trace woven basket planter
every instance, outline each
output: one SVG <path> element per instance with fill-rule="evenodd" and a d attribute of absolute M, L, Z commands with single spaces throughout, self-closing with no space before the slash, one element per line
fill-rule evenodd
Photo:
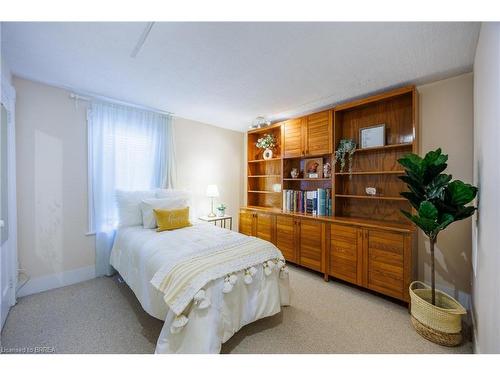
<path fill-rule="evenodd" d="M 432 305 L 432 292 L 429 286 L 419 281 L 415 281 L 410 284 L 409 291 L 411 302 L 411 308 L 412 324 L 418 333 L 428 340 L 443 346 L 456 346 L 461 344 L 462 340 L 462 327 L 461 320 L 462 316 L 466 314 L 466 311 L 460 303 L 453 298 L 442 291 L 436 290 L 436 305 Z"/>

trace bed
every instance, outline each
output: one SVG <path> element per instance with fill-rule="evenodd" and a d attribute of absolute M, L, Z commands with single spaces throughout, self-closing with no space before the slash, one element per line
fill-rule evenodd
<path fill-rule="evenodd" d="M 221 345 L 242 327 L 259 319 L 273 315 L 281 311 L 281 307 L 289 304 L 288 272 L 280 251 L 271 243 L 206 223 L 196 223 L 189 227 L 157 233 L 154 229 L 145 229 L 141 226 L 131 226 L 118 229 L 110 257 L 110 262 L 135 294 L 145 311 L 152 316 L 165 322 L 157 342 L 156 353 L 220 353 Z"/>

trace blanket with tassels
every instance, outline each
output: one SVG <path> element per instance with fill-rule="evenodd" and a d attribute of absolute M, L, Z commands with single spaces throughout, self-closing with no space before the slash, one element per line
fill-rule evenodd
<path fill-rule="evenodd" d="M 193 300 L 204 303 L 203 298 L 198 292 L 209 282 L 222 277 L 226 277 L 227 287 L 233 282 L 231 275 L 237 272 L 245 270 L 245 275 L 247 279 L 252 277 L 255 271 L 255 266 L 261 263 L 270 268 L 277 264 L 279 268 L 284 266 L 284 259 L 279 249 L 269 242 L 258 238 L 245 236 L 208 248 L 194 255 L 192 254 L 184 259 L 167 264 L 158 270 L 151 281 L 154 287 L 163 293 L 165 302 L 176 315 L 180 316 Z"/>

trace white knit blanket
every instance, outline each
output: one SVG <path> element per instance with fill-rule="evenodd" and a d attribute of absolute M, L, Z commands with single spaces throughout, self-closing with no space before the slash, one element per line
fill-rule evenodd
<path fill-rule="evenodd" d="M 180 315 L 188 306 L 197 292 L 205 286 L 208 282 L 251 267 L 270 260 L 283 258 L 281 252 L 271 243 L 254 237 L 240 236 L 236 238 L 224 237 L 217 240 L 215 244 L 202 250 L 184 251 L 181 260 L 177 257 L 165 263 L 156 273 L 151 281 L 154 286 L 164 294 L 164 299 L 168 306 L 175 314 Z"/>

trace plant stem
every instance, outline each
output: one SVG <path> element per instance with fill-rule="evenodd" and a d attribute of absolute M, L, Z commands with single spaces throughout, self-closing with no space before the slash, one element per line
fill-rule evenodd
<path fill-rule="evenodd" d="M 432 297 L 432 304 L 435 305 L 435 262 L 434 249 L 436 241 L 436 238 L 431 238 L 430 241 L 431 262 L 431 277 Z"/>

